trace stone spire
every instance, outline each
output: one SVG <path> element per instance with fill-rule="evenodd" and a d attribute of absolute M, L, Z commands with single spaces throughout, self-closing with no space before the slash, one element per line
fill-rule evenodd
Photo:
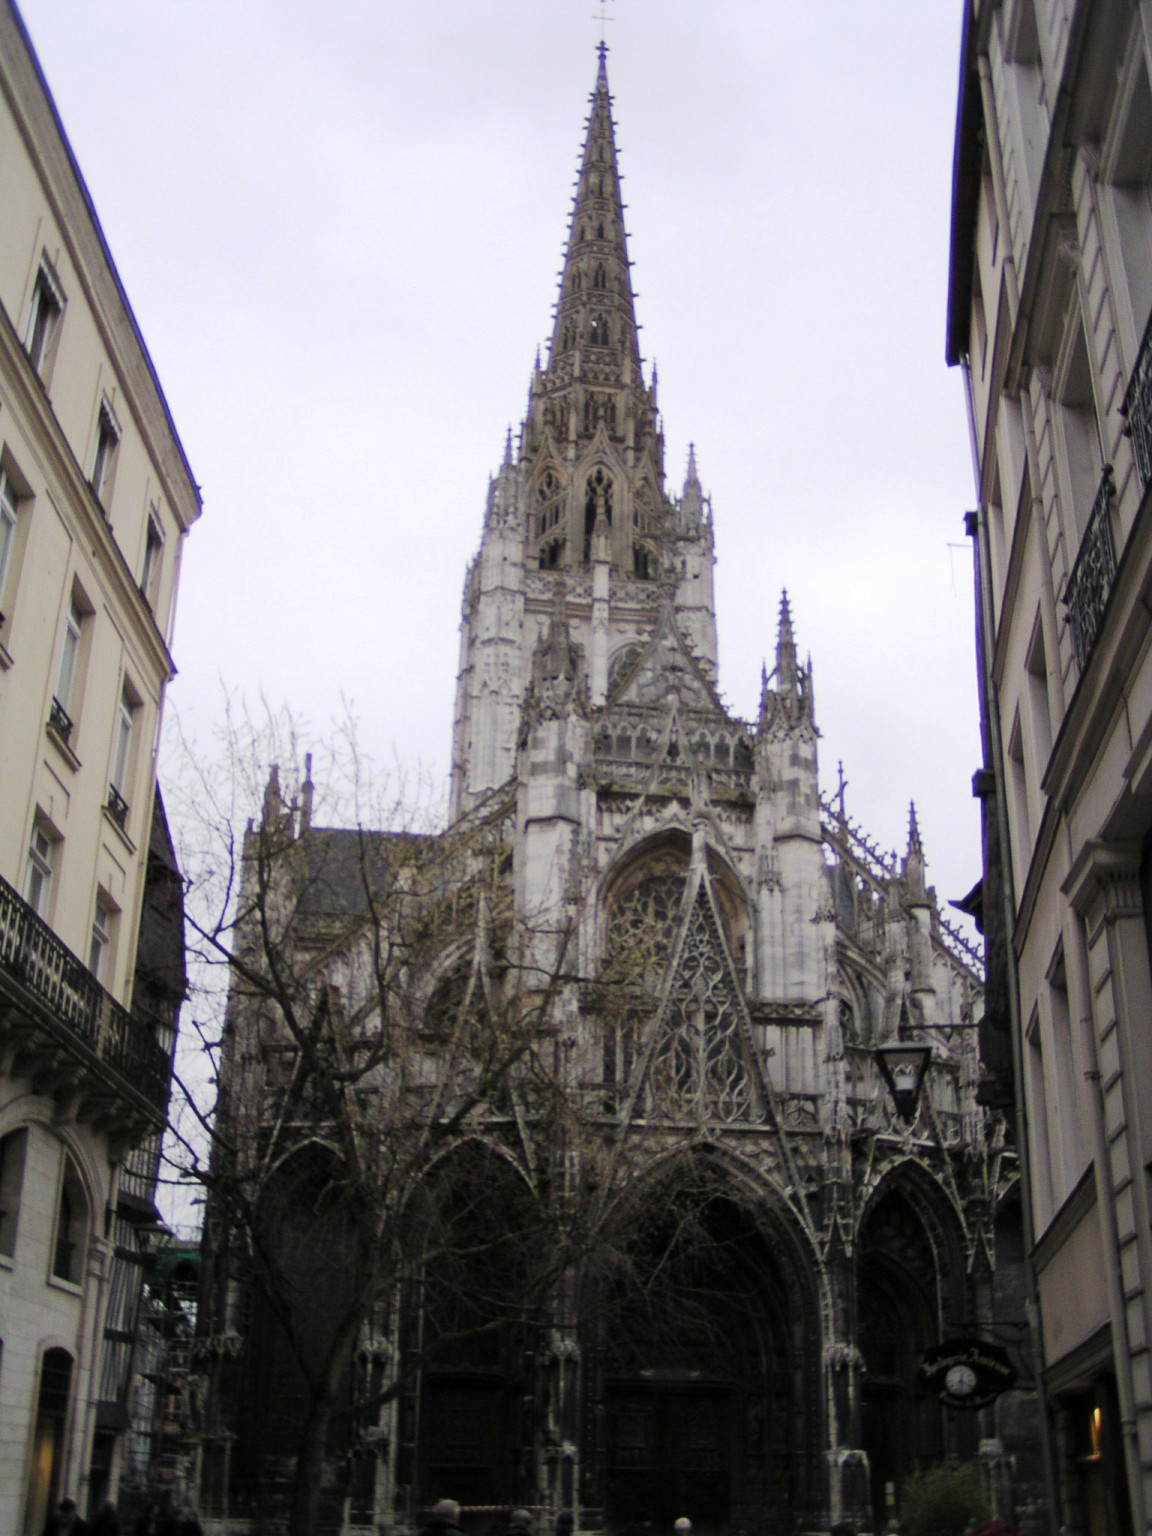
<path fill-rule="evenodd" d="M 671 561 L 671 552 L 662 546 L 673 529 L 673 512 L 664 487 L 663 443 L 653 389 L 643 379 L 605 54 L 602 46 L 576 184 L 552 332 L 545 365 L 533 373 L 519 456 L 529 500 L 525 534 L 527 567 L 551 571 L 606 563 L 616 578 L 652 579 Z M 703 588 L 698 601 L 711 603 Z"/>
<path fill-rule="evenodd" d="M 902 870 L 906 894 L 910 904 L 921 905 L 928 902 L 925 877 L 926 866 L 916 810 L 914 802 L 910 802 L 907 850 L 903 859 Z"/>
<path fill-rule="evenodd" d="M 782 593 L 779 614 L 776 654 L 776 682 L 778 694 L 793 694 L 799 690 L 799 673 L 788 594 L 785 588 Z"/>
<path fill-rule="evenodd" d="M 549 371 L 564 361 L 577 373 L 592 367 L 597 376 L 608 372 L 619 383 L 643 385 L 612 115 L 606 67 L 606 48 L 602 45 L 573 207 L 549 354 Z"/>
<path fill-rule="evenodd" d="M 703 493 L 697 470 L 694 443 L 690 443 L 686 476 L 680 506 L 682 520 L 687 527 L 695 527 L 700 521 L 703 514 Z"/>

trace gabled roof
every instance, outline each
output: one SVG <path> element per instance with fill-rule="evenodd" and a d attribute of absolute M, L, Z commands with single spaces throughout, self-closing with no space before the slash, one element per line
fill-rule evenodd
<path fill-rule="evenodd" d="M 608 708 L 633 706 L 669 708 L 674 701 L 681 709 L 698 712 L 726 714 L 718 693 L 689 649 L 677 623 L 671 601 L 665 601 L 653 632 L 647 644 L 617 685 L 609 701 Z"/>

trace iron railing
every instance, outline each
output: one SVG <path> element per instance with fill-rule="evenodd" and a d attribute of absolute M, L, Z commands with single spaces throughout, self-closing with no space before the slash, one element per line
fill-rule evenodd
<path fill-rule="evenodd" d="M 73 721 L 59 700 L 54 696 L 51 702 L 48 724 L 64 743 L 68 744 L 73 728 Z"/>
<path fill-rule="evenodd" d="M 55 1022 L 90 1050 L 102 1064 L 120 1074 L 134 1091 L 143 1096 L 162 1119 L 166 1115 L 169 1089 L 169 1058 L 148 1022 L 131 1014 L 117 1002 L 6 881 L 0 878 L 0 976 L 13 979 Z"/>
<path fill-rule="evenodd" d="M 1152 480 L 1152 317 L 1142 339 L 1121 411 L 1126 420 L 1126 431 L 1131 440 L 1137 468 L 1144 490 Z"/>
<path fill-rule="evenodd" d="M 1094 646 L 1105 606 L 1115 577 L 1116 563 L 1110 509 L 1115 492 L 1112 468 L 1109 464 L 1104 469 L 1077 557 L 1067 584 L 1064 596 L 1078 671 L 1083 675 Z"/>
<path fill-rule="evenodd" d="M 129 808 L 128 803 L 115 785 L 110 783 L 106 803 L 106 807 L 111 817 L 121 829 L 125 829 Z"/>

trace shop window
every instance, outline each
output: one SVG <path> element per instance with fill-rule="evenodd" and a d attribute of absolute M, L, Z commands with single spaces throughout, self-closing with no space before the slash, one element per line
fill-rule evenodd
<path fill-rule="evenodd" d="M 66 1426 L 68 1418 L 74 1359 L 63 1347 L 46 1350 L 42 1358 L 36 1410 L 34 1442 L 30 1460 L 27 1511 L 24 1529 L 29 1532 L 39 1532 L 45 1528 L 49 1513 L 55 1506 L 59 1496 Z"/>

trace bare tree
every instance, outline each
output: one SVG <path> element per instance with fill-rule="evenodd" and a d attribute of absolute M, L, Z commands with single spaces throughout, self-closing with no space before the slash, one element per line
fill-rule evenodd
<path fill-rule="evenodd" d="M 186 763 L 181 817 L 197 992 L 193 1007 L 198 1056 L 185 1062 L 178 1172 L 206 1189 L 204 1331 L 234 1328 L 239 1304 L 270 1318 L 292 1359 L 303 1402 L 293 1452 L 288 1530 L 301 1536 L 314 1530 L 332 1420 L 349 1412 L 350 1365 L 361 1334 L 417 1276 L 439 1321 L 435 1346 L 498 1327 L 514 1306 L 522 1317 L 547 1281 L 525 1264 L 525 1254 L 551 1251 L 540 1227 L 547 1202 L 532 1201 L 514 1234 L 478 1217 L 486 1197 L 483 1178 L 462 1150 L 486 1119 L 518 1120 L 553 1087 L 547 1063 L 567 944 L 554 934 L 547 969 L 513 918 L 505 830 L 511 806 L 499 798 L 444 833 L 413 828 L 401 794 L 372 804 L 374 827 L 366 826 L 364 776 L 348 732 L 336 762 L 345 778 L 341 829 L 315 826 L 310 758 L 304 780 L 288 795 L 270 766 L 259 811 L 237 832 L 270 751 L 297 752 L 291 721 L 231 722 L 223 774 Z M 396 1368 L 353 1406 L 364 1419 L 405 1385 Z M 514 1301 L 505 1280 L 513 1269 L 519 1278 Z"/>
<path fill-rule="evenodd" d="M 514 799 L 498 794 L 445 831 L 414 825 L 403 794 L 371 799 L 349 730 L 334 753 L 330 777 L 343 776 L 339 829 L 318 826 L 309 758 L 301 782 L 284 786 L 272 755 L 296 763 L 300 746 L 290 721 L 230 726 L 224 774 L 186 766 L 180 813 L 197 992 L 192 1011 L 200 1054 L 186 1066 L 179 1172 L 204 1187 L 207 1203 L 201 1331 L 231 1337 L 269 1323 L 291 1362 L 297 1398 L 270 1447 L 289 1469 L 289 1533 L 314 1532 L 334 1425 L 350 1443 L 376 1423 L 381 1405 L 408 1389 L 405 1366 L 515 1328 L 571 1326 L 596 1313 L 637 1337 L 677 1336 L 686 1350 L 705 1350 L 717 1316 L 713 1253 L 719 1231 L 709 1179 L 679 1176 L 657 1199 L 634 1199 L 622 1095 L 634 1042 L 653 1006 L 675 895 L 659 881 L 637 897 L 594 982 L 580 973 L 569 927 L 534 925 L 515 909 L 510 849 Z M 390 1332 L 389 1369 L 354 1382 L 353 1360 L 367 1333 Z M 593 1055 L 574 1048 L 573 1011 L 595 1019 Z M 569 1387 L 544 1388 L 555 1417 Z M 496 1176 L 514 1161 L 515 1179 Z"/>

